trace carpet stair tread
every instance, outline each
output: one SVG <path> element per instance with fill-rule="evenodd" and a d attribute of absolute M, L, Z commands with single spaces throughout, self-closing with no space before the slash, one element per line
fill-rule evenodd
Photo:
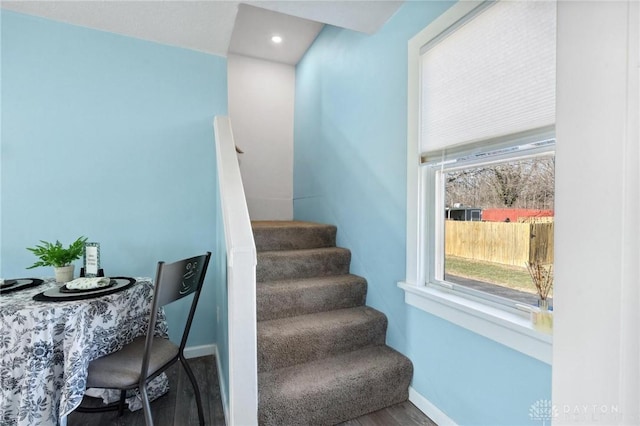
<path fill-rule="evenodd" d="M 272 281 L 257 283 L 257 319 L 261 321 L 294 316 L 347 308 L 364 305 L 367 291 L 367 283 L 365 279 L 359 276 L 350 274 L 343 275 Z"/>
<path fill-rule="evenodd" d="M 337 230 L 335 226 L 310 222 L 294 221 L 252 221 L 252 227 L 257 251 L 306 249 L 311 248 L 331 247 L 336 245 L 336 234 Z"/>
<path fill-rule="evenodd" d="M 387 319 L 384 314 L 372 308 L 365 306 L 358 307 L 258 322 L 258 371 L 262 372 L 311 361 L 317 359 L 359 349 L 368 346 L 385 344 Z"/>
<path fill-rule="evenodd" d="M 257 253 L 256 282 L 325 276 L 349 274 L 351 253 L 348 249 L 336 247 L 327 248 L 321 248 L 294 250 L 266 251 Z"/>
<path fill-rule="evenodd" d="M 406 357 L 387 346 L 381 345 L 366 348 L 311 362 L 259 374 L 259 423 L 263 425 L 332 425 L 403 401 L 408 398 L 408 388 L 413 372 L 412 364 Z"/>

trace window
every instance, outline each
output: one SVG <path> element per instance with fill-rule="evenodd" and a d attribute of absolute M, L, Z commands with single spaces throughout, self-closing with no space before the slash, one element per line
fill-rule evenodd
<path fill-rule="evenodd" d="M 506 146 L 483 144 L 483 150 L 475 153 L 460 151 L 427 161 L 422 167 L 426 182 L 426 218 L 427 269 L 426 280 L 428 284 L 460 292 L 514 309 L 522 305 L 537 305 L 537 291 L 531 280 L 527 267 L 529 263 L 539 263 L 552 268 L 553 261 L 554 199 L 554 139 L 535 134 L 528 144 L 521 140 Z"/>
<path fill-rule="evenodd" d="M 408 42 L 408 59 L 407 244 L 406 280 L 399 284 L 405 291 L 406 302 L 545 362 L 551 363 L 551 337 L 533 331 L 524 305 L 535 304 L 537 298 L 527 283 L 523 259 L 552 259 L 553 232 L 555 119 L 555 62 L 556 4 L 552 1 L 486 1 L 482 2 L 458 2 Z M 496 246 L 494 241 L 512 238 L 509 246 Z M 529 237 L 516 236 L 515 229 L 529 231 Z M 514 233 L 510 237 L 500 231 Z"/>

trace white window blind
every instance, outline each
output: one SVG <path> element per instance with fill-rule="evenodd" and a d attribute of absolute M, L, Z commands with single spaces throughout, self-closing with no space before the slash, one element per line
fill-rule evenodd
<path fill-rule="evenodd" d="M 420 148 L 423 153 L 456 145 L 508 135 L 552 125 L 555 121 L 556 4 L 552 1 L 499 1 L 482 10 L 470 19 L 423 47 L 421 62 L 421 129 Z"/>

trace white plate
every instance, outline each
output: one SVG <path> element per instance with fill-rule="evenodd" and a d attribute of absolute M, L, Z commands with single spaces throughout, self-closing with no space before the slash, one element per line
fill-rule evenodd
<path fill-rule="evenodd" d="M 79 292 L 60 292 L 60 286 L 56 286 L 34 296 L 34 300 L 45 301 L 53 301 L 76 300 L 86 299 L 114 293 L 122 290 L 132 285 L 136 282 L 135 279 L 126 277 L 112 277 L 111 280 L 117 283 L 108 287 L 101 288 Z"/>

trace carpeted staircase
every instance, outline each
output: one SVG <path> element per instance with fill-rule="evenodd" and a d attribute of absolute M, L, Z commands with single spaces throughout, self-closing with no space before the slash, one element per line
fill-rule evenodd
<path fill-rule="evenodd" d="M 409 359 L 384 344 L 388 318 L 382 313 L 364 305 L 368 283 L 361 277 L 349 274 L 351 255 L 349 250 L 336 247 L 336 226 L 304 222 L 256 221 L 252 225 L 258 256 L 256 275 L 257 281 L 259 420 L 260 425 L 333 425 L 406 400 L 413 369 Z"/>

